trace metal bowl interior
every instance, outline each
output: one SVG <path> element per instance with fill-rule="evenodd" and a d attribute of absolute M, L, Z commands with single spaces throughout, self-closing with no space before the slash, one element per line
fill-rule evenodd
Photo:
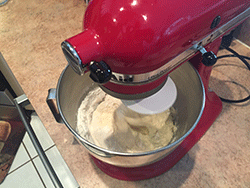
<path fill-rule="evenodd" d="M 177 110 L 178 114 L 177 131 L 175 136 L 176 138 L 174 142 L 164 147 L 152 151 L 137 153 L 122 153 L 109 150 L 99 147 L 82 137 L 76 132 L 77 112 L 79 107 L 87 92 L 93 88 L 98 87 L 90 78 L 88 74 L 80 76 L 73 71 L 71 67 L 67 66 L 61 75 L 58 82 L 56 99 L 59 112 L 65 124 L 81 144 L 85 146 L 91 154 L 102 161 L 116 166 L 129 167 L 136 167 L 149 164 L 161 159 L 173 151 L 191 132 L 195 127 L 201 117 L 205 103 L 205 93 L 203 84 L 198 73 L 188 61 L 182 65 L 171 73 L 170 76 L 175 83 L 177 90 L 177 99 L 173 106 Z"/>

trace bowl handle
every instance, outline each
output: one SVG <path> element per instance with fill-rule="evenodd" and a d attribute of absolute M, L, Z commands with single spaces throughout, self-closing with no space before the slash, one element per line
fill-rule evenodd
<path fill-rule="evenodd" d="M 55 119 L 58 123 L 63 123 L 62 118 L 55 103 L 56 95 L 56 89 L 54 88 L 52 88 L 48 90 L 48 95 L 46 99 L 46 101 Z"/>

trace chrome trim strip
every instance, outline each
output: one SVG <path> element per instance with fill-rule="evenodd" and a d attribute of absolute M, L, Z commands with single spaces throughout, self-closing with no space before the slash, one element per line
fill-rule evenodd
<path fill-rule="evenodd" d="M 65 56 L 67 61 L 68 61 L 69 64 L 77 74 L 82 75 L 84 74 L 85 68 L 88 65 L 83 65 L 81 59 L 76 51 L 72 45 L 66 41 L 64 41 L 63 43 L 62 41 L 61 47 Z"/>
<path fill-rule="evenodd" d="M 117 84 L 124 85 L 141 85 L 146 84 L 152 82 L 156 80 L 168 72 L 169 72 L 179 65 L 183 62 L 187 60 L 197 52 L 202 47 L 213 41 L 231 29 L 239 23 L 245 19 L 250 16 L 250 8 L 249 8 L 231 20 L 210 34 L 200 41 L 195 43 L 192 47 L 188 49 L 170 61 L 161 67 L 153 71 L 147 73 L 131 75 L 117 73 L 113 72 L 112 75 L 110 82 Z"/>

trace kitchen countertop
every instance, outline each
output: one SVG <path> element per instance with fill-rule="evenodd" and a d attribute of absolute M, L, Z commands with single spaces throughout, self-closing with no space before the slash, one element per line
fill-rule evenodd
<path fill-rule="evenodd" d="M 19 0 L 10 0 L 6 5 L 0 8 L 0 36 L 1 52 L 29 99 L 50 135 L 73 174 L 81 187 L 201 187 L 250 187 L 250 102 L 246 102 L 242 104 L 231 104 L 223 103 L 223 111 L 208 131 L 196 145 L 171 169 L 167 172 L 157 177 L 147 180 L 132 182 L 121 181 L 109 177 L 96 167 L 83 147 L 75 142 L 72 135 L 65 125 L 57 123 L 54 119 L 51 112 L 46 103 L 46 98 L 48 93 L 48 89 L 56 87 L 59 76 L 67 64 L 59 44 L 66 39 L 80 32 L 82 28 L 82 21 L 86 7 L 84 1 L 76 0 L 71 1 L 61 0 L 50 1 L 32 0 L 21 1 Z M 212 73 L 210 86 L 215 91 L 222 96 L 226 97 L 239 98 L 246 96 L 250 89 L 250 74 L 242 63 L 235 58 L 221 60 L 215 65 Z M 250 48 L 235 39 L 230 46 L 240 54 L 250 56 Z M 226 53 L 223 49 L 220 54 Z"/>

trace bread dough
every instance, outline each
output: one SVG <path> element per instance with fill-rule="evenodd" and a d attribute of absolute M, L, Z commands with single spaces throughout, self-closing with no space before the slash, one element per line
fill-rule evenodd
<path fill-rule="evenodd" d="M 98 87 L 90 92 L 84 99 L 81 104 L 78 111 L 77 128 L 77 132 L 83 137 L 99 146 L 113 151 L 126 152 L 140 152 L 153 150 L 167 145 L 173 140 L 173 136 L 177 129 L 175 125 L 175 121 L 176 113 L 173 107 L 159 114 L 147 115 L 138 113 L 127 108 L 120 100 L 109 95 L 104 92 Z"/>

